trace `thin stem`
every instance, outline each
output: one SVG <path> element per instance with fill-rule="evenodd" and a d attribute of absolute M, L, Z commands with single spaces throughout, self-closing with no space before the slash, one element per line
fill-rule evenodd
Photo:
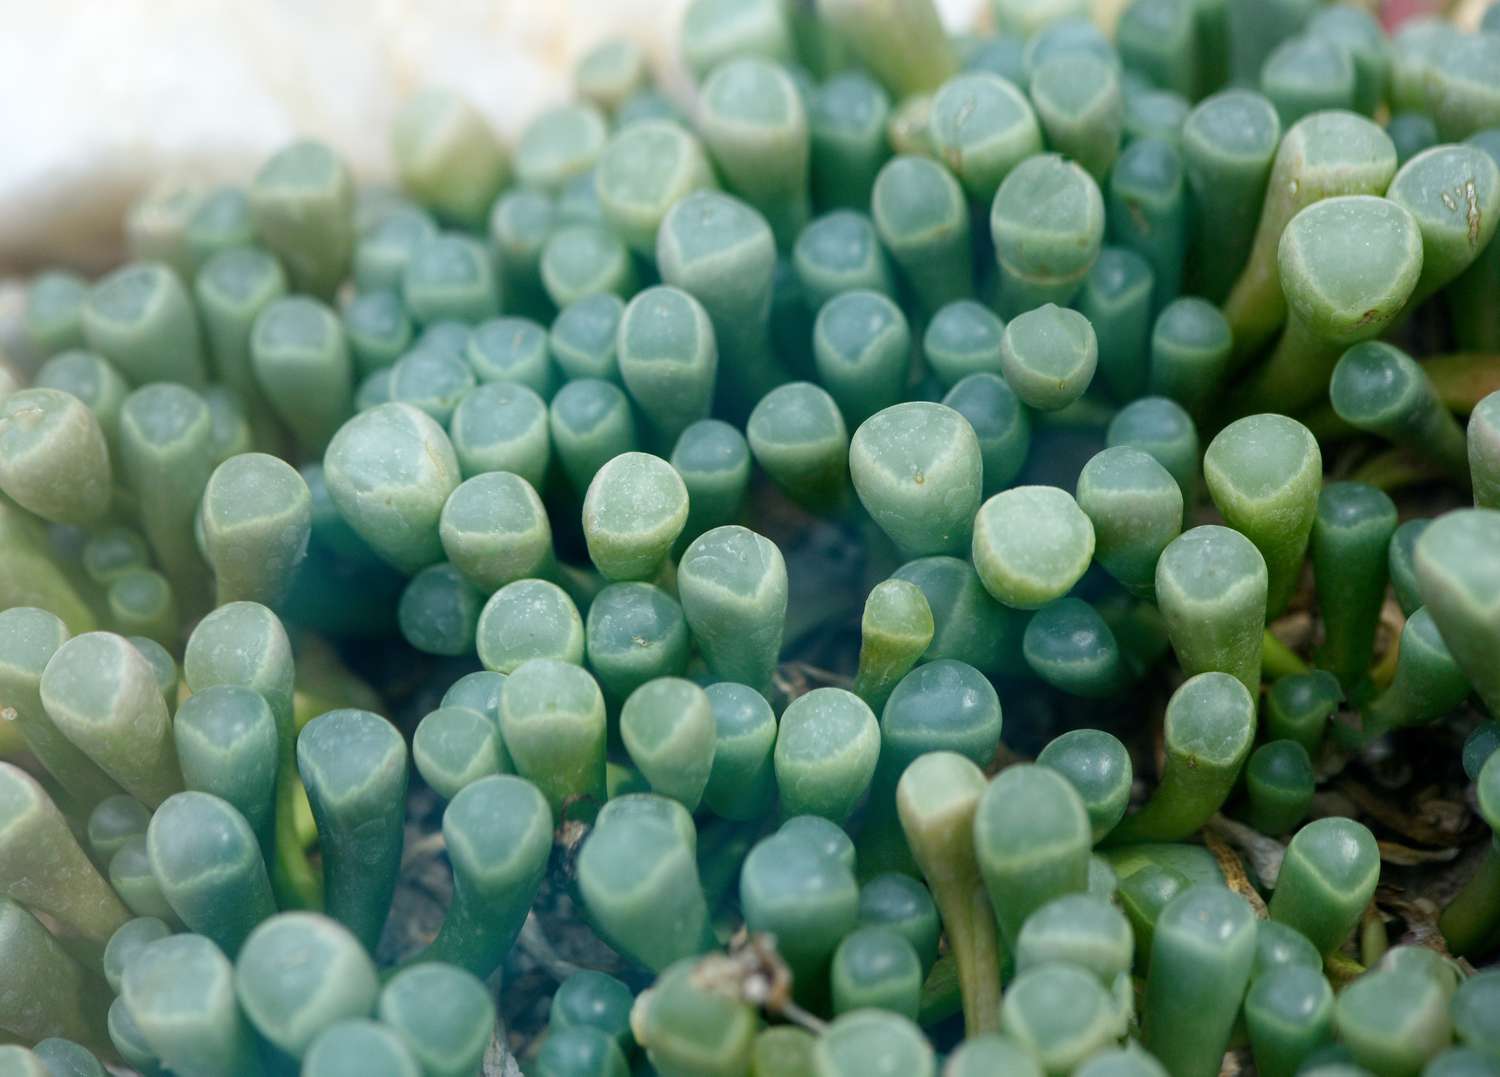
<path fill-rule="evenodd" d="M 1446 907 L 1439 920 L 1439 926 L 1450 952 L 1461 957 L 1482 952 L 1484 944 L 1500 925 L 1500 846 L 1492 841 L 1475 873 Z"/>
<path fill-rule="evenodd" d="M 308 858 L 296 823 L 299 788 L 294 765 L 288 759 L 277 784 L 275 807 L 275 831 L 272 862 L 269 866 L 274 893 L 283 909 L 321 910 L 323 898 L 321 880 Z"/>
<path fill-rule="evenodd" d="M 1368 967 L 1374 966 L 1387 951 L 1389 946 L 1389 940 L 1383 920 L 1373 901 L 1366 910 L 1361 922 L 1359 939 L 1361 960 Z"/>
<path fill-rule="evenodd" d="M 966 1037 L 997 1031 L 1001 999 L 1000 949 L 995 921 L 987 891 L 980 885 L 973 888 L 955 911 L 963 921 L 956 924 L 944 919 L 955 948 L 960 989 L 964 1004 Z"/>
<path fill-rule="evenodd" d="M 958 969 L 958 979 L 968 1037 L 999 1030 L 1001 966 L 997 922 L 976 860 L 973 833 L 974 814 L 986 784 L 982 772 L 970 760 L 949 752 L 935 752 L 922 756 L 905 771 L 897 789 L 898 808 L 909 845 L 931 889 Z"/>
<path fill-rule="evenodd" d="M 1263 632 L 1262 649 L 1262 676 L 1273 680 L 1279 677 L 1309 673 L 1310 668 L 1295 652 L 1278 638 L 1269 628 Z"/>

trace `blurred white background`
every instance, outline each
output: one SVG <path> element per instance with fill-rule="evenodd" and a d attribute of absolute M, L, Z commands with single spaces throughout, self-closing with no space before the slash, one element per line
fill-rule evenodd
<path fill-rule="evenodd" d="M 271 151 L 298 135 L 316 136 L 339 148 L 362 179 L 388 175 L 386 132 L 393 109 L 407 92 L 431 82 L 462 90 L 511 139 L 534 112 L 567 96 L 573 59 L 604 36 L 623 32 L 649 47 L 657 72 L 669 88 L 684 89 L 675 65 L 675 35 L 684 0 L 232 0 L 0 0 L 0 240 L 0 277 L 59 261 L 86 269 L 104 267 L 118 256 L 119 222 L 125 206 L 155 181 L 245 179 Z M 937 0 L 951 26 L 972 25 L 984 0 Z"/>
<path fill-rule="evenodd" d="M 19 0 L 0 0 L 0 281 L 58 262 L 86 270 L 104 269 L 120 257 L 120 223 L 125 207 L 154 183 L 246 181 L 265 156 L 300 134 L 318 137 L 337 147 L 363 179 L 380 180 L 389 174 L 386 140 L 389 117 L 403 96 L 429 82 L 458 88 L 484 112 L 509 140 L 537 110 L 567 98 L 574 59 L 606 35 L 626 34 L 648 47 L 657 75 L 669 90 L 686 97 L 674 43 L 685 0 Z M 1379 0 L 1389 19 L 1442 7 L 1461 24 L 1475 23 L 1487 0 Z M 989 0 L 934 0 L 952 29 L 982 23 Z M 1105 22 L 1126 0 L 1092 0 Z"/>

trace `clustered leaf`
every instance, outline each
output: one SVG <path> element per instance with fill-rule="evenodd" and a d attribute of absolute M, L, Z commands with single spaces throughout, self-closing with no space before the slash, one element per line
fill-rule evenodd
<path fill-rule="evenodd" d="M 688 0 L 676 42 L 690 85 L 656 80 L 644 41 L 607 37 L 577 59 L 573 98 L 535 111 L 512 141 L 453 90 L 420 89 L 390 124 L 391 189 L 365 184 L 333 146 L 308 138 L 283 147 L 237 185 L 165 185 L 125 214 L 126 262 L 94 280 L 57 268 L 30 280 L 17 349 L 0 367 L 0 1072 L 467 1076 L 515 1061 L 537 1077 L 1210 1076 L 1226 1073 L 1468 1077 L 1500 1067 L 1500 854 L 1500 3 L 1474 29 L 1433 14 L 1386 26 L 1361 5 L 1303 0 L 1135 0 L 1103 7 L 1080 0 L 991 0 L 985 30 L 953 32 L 932 0 Z"/>

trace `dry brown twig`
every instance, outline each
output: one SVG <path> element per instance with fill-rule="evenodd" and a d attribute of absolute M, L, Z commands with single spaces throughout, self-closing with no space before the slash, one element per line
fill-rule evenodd
<path fill-rule="evenodd" d="M 801 1026 L 816 1035 L 826 1030 L 826 1022 L 799 1006 L 792 998 L 792 974 L 777 951 L 774 937 L 763 933 L 752 933 L 742 927 L 730 941 L 727 952 L 708 955 L 700 959 L 693 973 L 694 983 L 705 990 L 740 1000 Z"/>
<path fill-rule="evenodd" d="M 1256 876 L 1265 887 L 1274 888 L 1285 853 L 1285 846 L 1251 827 L 1217 813 L 1204 827 L 1205 844 L 1220 859 L 1220 853 L 1214 845 L 1230 846 L 1243 852 Z M 1232 858 L 1234 853 L 1225 847 L 1224 851 Z M 1260 899 L 1257 893 L 1252 905 Z M 1250 887 L 1247 879 L 1245 885 Z"/>

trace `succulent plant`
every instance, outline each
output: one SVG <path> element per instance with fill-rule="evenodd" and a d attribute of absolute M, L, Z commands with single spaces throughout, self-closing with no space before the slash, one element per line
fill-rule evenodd
<path fill-rule="evenodd" d="M 984 31 L 946 25 L 934 0 L 687 0 L 676 44 L 685 79 L 658 81 L 645 40 L 608 36 L 576 58 L 571 96 L 532 111 L 509 139 L 454 90 L 420 89 L 392 117 L 388 189 L 320 140 L 293 141 L 234 184 L 164 186 L 125 214 L 127 260 L 95 279 L 51 268 L 32 278 L 0 374 L 0 1071 L 457 1076 L 517 1063 L 538 1077 L 1215 1076 L 1227 1054 L 1265 1074 L 1490 1075 L 1500 1039 L 1500 585 L 1500 4 L 1468 30 L 1440 15 L 1382 24 L 1361 5 L 1300 0 L 1132 0 L 1102 7 L 1077 0 L 992 0 Z"/>

